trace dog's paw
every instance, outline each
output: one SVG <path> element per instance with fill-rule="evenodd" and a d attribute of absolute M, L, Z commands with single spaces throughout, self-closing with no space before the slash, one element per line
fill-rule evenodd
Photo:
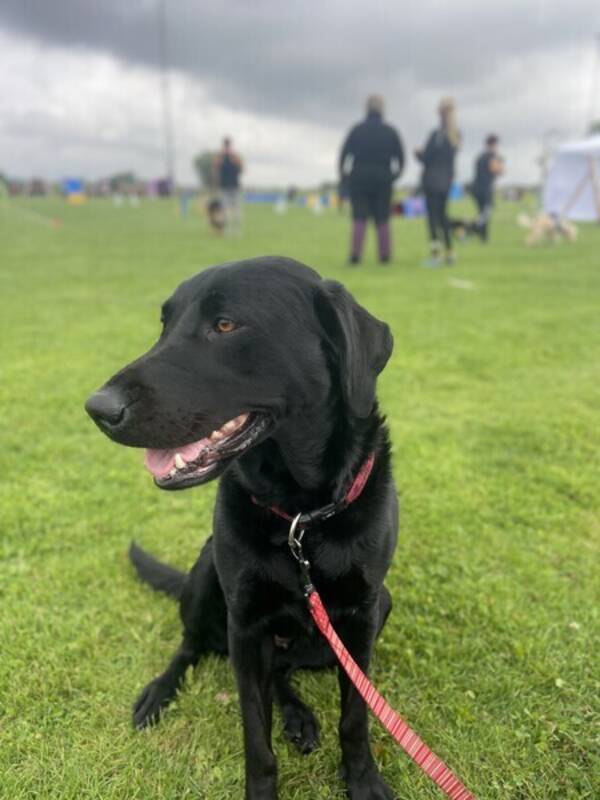
<path fill-rule="evenodd" d="M 245 800 L 277 800 L 278 795 L 276 782 L 276 778 L 264 778 L 262 779 L 249 779 L 246 784 L 245 795 Z"/>
<path fill-rule="evenodd" d="M 133 705 L 133 723 L 135 728 L 140 730 L 148 726 L 156 724 L 159 720 L 162 711 L 172 700 L 176 692 L 170 681 L 165 681 L 162 675 L 147 684 Z"/>
<path fill-rule="evenodd" d="M 318 747 L 320 739 L 319 730 L 319 724 L 314 714 L 307 706 L 298 704 L 287 704 L 282 709 L 284 724 L 284 731 L 289 740 L 296 746 L 301 753 L 307 754 L 313 751 Z"/>
<path fill-rule="evenodd" d="M 346 783 L 346 791 L 347 797 L 351 800 L 396 800 L 396 797 L 390 788 L 385 782 L 377 770 L 375 768 L 357 777 L 349 777 L 346 771 L 342 769 L 342 776 Z"/>

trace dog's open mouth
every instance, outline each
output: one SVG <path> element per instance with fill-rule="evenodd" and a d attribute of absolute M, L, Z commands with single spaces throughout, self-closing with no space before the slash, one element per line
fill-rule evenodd
<path fill-rule="evenodd" d="M 264 437 L 271 426 L 272 420 L 268 415 L 254 412 L 241 414 L 223 425 L 208 436 L 197 441 L 169 449 L 146 449 L 145 466 L 150 471 L 159 487 L 165 489 L 183 489 L 211 480 L 223 471 L 229 462 L 242 454 Z"/>

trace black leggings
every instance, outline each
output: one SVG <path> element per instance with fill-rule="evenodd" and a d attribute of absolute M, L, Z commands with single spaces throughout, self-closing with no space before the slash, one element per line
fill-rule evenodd
<path fill-rule="evenodd" d="M 451 239 L 450 226 L 447 214 L 446 207 L 449 191 L 425 190 L 425 196 L 430 237 L 431 241 L 440 241 L 442 235 L 446 249 L 451 249 Z"/>
<path fill-rule="evenodd" d="M 473 197 L 476 203 L 478 209 L 479 215 L 476 223 L 477 227 L 477 231 L 483 241 L 487 241 L 489 233 L 489 223 L 492 207 L 492 200 L 491 195 L 487 194 L 474 193 Z"/>

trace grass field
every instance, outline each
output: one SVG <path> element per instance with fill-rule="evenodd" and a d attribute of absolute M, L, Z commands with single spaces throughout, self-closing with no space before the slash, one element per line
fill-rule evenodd
<path fill-rule="evenodd" d="M 232 242 L 211 237 L 198 216 L 182 222 L 168 201 L 119 210 L 100 200 L 73 210 L 54 200 L 0 206 L 1 361 L 0 366 L 0 797 L 9 799 L 114 800 L 228 799 L 241 797 L 243 765 L 239 714 L 230 666 L 217 658 L 203 662 L 159 727 L 139 734 L 130 727 L 130 706 L 141 686 L 162 669 L 180 639 L 176 606 L 137 583 L 124 555 L 131 537 L 170 562 L 188 567 L 209 530 L 215 485 L 174 495 L 158 492 L 142 467 L 140 452 L 115 446 L 99 434 L 82 410 L 85 397 L 125 362 L 138 355 L 158 335 L 159 304 L 178 282 L 206 265 L 245 256 L 276 252 L 293 256 L 346 283 L 362 303 L 393 327 L 395 352 L 379 383 L 379 396 L 392 430 L 396 477 L 403 509 L 401 539 L 389 580 L 395 608 L 377 650 L 372 672 L 377 686 L 481 799 L 571 800 L 600 797 L 599 725 L 600 355 L 600 226 L 583 227 L 578 245 L 527 250 L 514 223 L 515 207 L 500 207 L 488 249 L 473 242 L 460 248 L 457 268 L 432 271 L 417 267 L 426 249 L 422 221 L 395 221 L 396 259 L 392 267 L 381 268 L 369 257 L 359 271 L 345 266 L 348 220 L 333 213 L 318 217 L 298 209 L 281 218 L 267 209 L 249 209 L 245 236 Z M 320 712 L 322 748 L 306 759 L 296 754 L 274 724 L 282 800 L 343 797 L 337 773 L 337 682 L 333 673 L 300 677 L 302 695 Z M 433 799 L 440 795 L 373 722 L 374 751 L 386 777 L 402 800 Z M 22 212 L 26 209 L 63 219 L 57 230 Z"/>

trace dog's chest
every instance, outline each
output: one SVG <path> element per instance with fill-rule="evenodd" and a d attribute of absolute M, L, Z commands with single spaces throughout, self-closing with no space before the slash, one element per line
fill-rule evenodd
<path fill-rule="evenodd" d="M 267 631 L 278 637 L 280 646 L 285 646 L 285 640 L 300 633 L 309 631 L 313 627 L 303 590 L 301 575 L 297 565 L 290 557 L 281 569 L 268 575 L 247 573 L 242 576 L 233 598 L 234 614 L 238 622 L 246 628 L 255 628 Z M 368 585 L 361 568 L 355 565 L 342 573 L 334 574 L 323 571 L 316 563 L 311 570 L 312 581 L 319 592 L 332 618 L 350 614 L 362 605 L 368 593 Z"/>

